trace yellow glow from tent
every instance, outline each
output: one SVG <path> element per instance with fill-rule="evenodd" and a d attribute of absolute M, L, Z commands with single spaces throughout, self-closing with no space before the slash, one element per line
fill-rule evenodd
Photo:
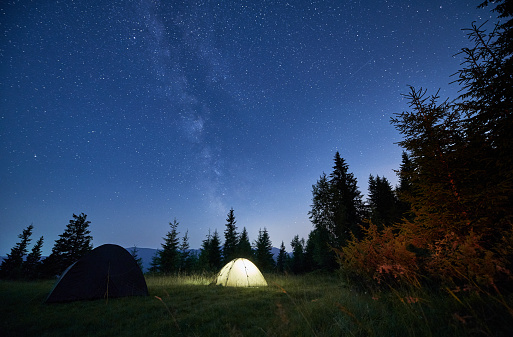
<path fill-rule="evenodd" d="M 267 286 L 267 283 L 259 270 L 251 261 L 241 258 L 233 260 L 224 266 L 219 273 L 216 282 L 217 285 L 240 287 L 248 287 Z"/>

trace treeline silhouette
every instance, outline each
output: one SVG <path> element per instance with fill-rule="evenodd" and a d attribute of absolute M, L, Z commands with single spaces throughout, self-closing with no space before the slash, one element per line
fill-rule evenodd
<path fill-rule="evenodd" d="M 401 166 L 397 170 L 399 184 L 394 189 L 385 177 L 369 175 L 368 199 L 364 201 L 353 174 L 339 152 L 335 153 L 333 169 L 329 174 L 323 173 L 312 187 L 312 203 L 309 215 L 313 228 L 306 239 L 295 235 L 291 241 L 292 253 L 288 254 L 282 241 L 277 261 L 273 260 L 271 239 L 266 228 L 261 229 L 256 240 L 251 244 L 245 226 L 239 233 L 233 208 L 227 213 L 223 245 L 218 231 L 209 232 L 203 240 L 199 255 L 189 252 L 188 231 L 180 239 L 177 219 L 169 223 L 170 229 L 151 265 L 150 272 L 166 274 L 202 270 L 215 271 L 234 257 L 248 257 L 264 272 L 289 272 L 298 274 L 319 270 L 330 272 L 341 269 L 348 278 L 359 284 L 379 285 L 406 284 L 418 287 L 423 284 L 442 286 L 447 289 L 461 289 L 500 293 L 499 289 L 511 289 L 513 285 L 513 39 L 512 1 L 498 0 L 494 10 L 500 19 L 491 33 L 473 24 L 467 34 L 473 46 L 461 50 L 464 61 L 455 81 L 461 86 L 461 95 L 453 101 L 441 101 L 437 94 L 429 96 L 426 90 L 411 88 L 407 97 L 411 109 L 395 115 L 390 121 L 404 138 L 397 144 L 404 149 Z M 92 248 L 86 215 L 74 215 L 65 231 L 56 242 L 49 257 L 40 262 L 42 237 L 28 254 L 28 247 L 33 226 L 29 226 L 19 235 L 20 240 L 0 267 L 0 275 L 4 278 L 37 277 L 57 274 Z M 479 7 L 486 7 L 490 1 L 485 1 Z"/>

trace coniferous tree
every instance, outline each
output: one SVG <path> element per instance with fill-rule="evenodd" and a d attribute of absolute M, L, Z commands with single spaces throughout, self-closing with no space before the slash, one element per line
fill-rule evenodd
<path fill-rule="evenodd" d="M 236 230 L 237 230 L 235 217 L 233 208 L 231 208 L 227 216 L 226 222 L 226 228 L 224 232 L 225 240 L 223 248 L 223 252 L 224 262 L 226 263 L 237 257 L 236 254 L 238 243 L 238 236 Z"/>
<path fill-rule="evenodd" d="M 271 271 L 275 268 L 275 264 L 272 252 L 272 243 L 270 237 L 266 228 L 264 226 L 264 229 L 259 231 L 258 237 L 254 244 L 255 248 L 255 263 L 260 270 L 267 271 Z"/>
<path fill-rule="evenodd" d="M 210 257 L 209 255 L 211 250 L 210 245 L 211 247 L 211 241 L 212 237 L 209 228 L 209 231 L 206 237 L 202 242 L 202 247 L 201 245 L 198 261 L 199 268 L 205 270 L 210 271 L 213 269 L 210 265 Z"/>
<path fill-rule="evenodd" d="M 304 239 L 299 239 L 299 235 L 295 235 L 292 241 L 291 240 L 292 255 L 290 263 L 290 267 L 293 273 L 300 274 L 304 272 Z"/>
<path fill-rule="evenodd" d="M 30 253 L 28 254 L 26 259 L 23 264 L 23 268 L 25 273 L 25 277 L 32 279 L 39 277 L 40 273 L 41 263 L 42 248 L 44 240 L 43 236 L 41 236 L 33 247 Z"/>
<path fill-rule="evenodd" d="M 220 238 L 217 229 L 214 232 L 210 241 L 209 248 L 209 264 L 213 269 L 214 270 L 218 270 L 222 267 L 222 263 L 223 259 L 222 258 L 221 247 Z"/>
<path fill-rule="evenodd" d="M 348 166 L 343 158 L 341 158 L 338 150 L 335 155 L 334 162 L 333 171 L 330 175 L 330 182 L 332 198 L 331 199 L 333 210 L 333 217 L 334 227 L 329 229 L 330 234 L 338 246 L 343 246 L 351 237 L 351 232 L 357 237 L 361 236 L 362 215 L 363 209 L 362 197 L 357 185 L 357 181 L 353 174 L 348 171 Z"/>
<path fill-rule="evenodd" d="M 150 263 L 150 267 L 148 271 L 151 273 L 159 273 L 161 268 L 160 269 L 161 263 L 161 258 L 160 256 L 161 250 L 157 250 L 154 255 L 153 255 Z"/>
<path fill-rule="evenodd" d="M 145 271 L 144 270 L 142 258 L 138 256 L 138 249 L 134 244 L 134 246 L 130 251 L 130 253 L 138 265 L 141 270 L 141 271 Z"/>
<path fill-rule="evenodd" d="M 325 228 L 319 227 L 310 232 L 304 248 L 304 271 L 310 271 L 320 269 L 330 271 L 335 270 L 338 266 L 335 253 L 332 249 L 332 245 L 329 244 L 330 240 L 329 233 Z"/>
<path fill-rule="evenodd" d="M 395 171 L 399 178 L 399 185 L 396 189 L 395 192 L 398 199 L 398 211 L 400 219 L 405 218 L 412 221 L 411 206 L 410 201 L 414 194 L 413 187 L 411 179 L 414 169 L 413 164 L 407 153 L 404 150 L 402 153 L 402 160 L 399 171 Z"/>
<path fill-rule="evenodd" d="M 399 144 L 408 151 L 413 169 L 404 175 L 411 181 L 412 189 L 409 199 L 413 216 L 405 221 L 401 228 L 403 233 L 411 240 L 414 252 L 418 251 L 417 247 L 433 251 L 425 259 L 427 268 L 436 276 L 452 282 L 458 279 L 471 283 L 494 283 L 501 279 L 508 279 L 512 268 L 513 252 L 512 246 L 513 232 L 511 217 L 513 206 L 513 82 L 513 22 L 511 18 L 513 11 L 510 1 L 497 1 L 498 5 L 495 10 L 505 19 L 496 29 L 489 33 L 473 24 L 468 35 L 474 46 L 462 50 L 464 68 L 457 73 L 463 94 L 455 102 L 441 101 L 438 94 L 427 96 L 426 90 L 410 88 L 410 93 L 406 96 L 410 102 L 411 110 L 397 115 L 392 121 L 403 136 L 403 140 Z"/>
<path fill-rule="evenodd" d="M 222 265 L 222 258 L 220 241 L 218 232 L 215 229 L 214 234 L 210 234 L 210 230 L 205 240 L 203 240 L 199 258 L 199 264 L 202 269 L 209 271 L 218 271 Z"/>
<path fill-rule="evenodd" d="M 278 272 L 282 273 L 286 270 L 288 259 L 287 260 L 288 257 L 284 244 L 283 240 L 280 247 L 279 253 L 277 257 L 276 264 L 276 268 Z"/>
<path fill-rule="evenodd" d="M 309 249 L 306 251 L 310 268 L 319 268 L 330 270 L 337 268 L 336 255 L 331 248 L 344 246 L 352 236 L 361 237 L 361 229 L 364 209 L 360 193 L 357 187 L 357 182 L 352 173 L 348 172 L 348 166 L 337 151 L 334 160 L 333 171 L 328 178 L 324 173 L 312 188 L 312 203 L 309 215 L 314 227 L 307 243 Z"/>
<path fill-rule="evenodd" d="M 182 239 L 182 241 L 179 248 L 179 270 L 182 271 L 187 272 L 191 270 L 192 268 L 192 263 L 191 259 L 192 255 L 189 249 L 190 247 L 189 242 L 188 231 L 188 229 Z"/>
<path fill-rule="evenodd" d="M 22 233 L 17 237 L 22 240 L 16 244 L 11 250 L 7 257 L 0 266 L 0 274 L 2 278 L 7 278 L 12 279 L 19 278 L 23 276 L 23 260 L 24 256 L 28 253 L 28 246 L 31 240 L 30 236 L 32 235 L 33 226 L 32 224 L 22 231 Z"/>
<path fill-rule="evenodd" d="M 311 220 L 316 228 L 327 231 L 329 239 L 327 244 L 334 246 L 343 246 L 351 237 L 351 233 L 358 237 L 361 235 L 360 228 L 362 222 L 363 204 L 361 198 L 361 194 L 357 187 L 357 182 L 352 173 L 348 172 L 348 166 L 337 151 L 334 160 L 335 163 L 329 181 L 325 173 L 321 176 L 316 185 L 312 186 L 313 201 L 309 215 Z"/>
<path fill-rule="evenodd" d="M 251 246 L 251 245 L 247 231 L 245 227 L 243 227 L 243 229 L 238 239 L 237 252 L 237 257 L 246 258 L 251 260 L 253 257 L 253 252 Z"/>
<path fill-rule="evenodd" d="M 177 229 L 179 224 L 175 218 L 172 223 L 170 221 L 169 225 L 171 229 L 164 238 L 164 242 L 162 245 L 161 243 L 162 249 L 160 252 L 160 271 L 166 273 L 172 273 L 178 270 L 179 258 L 179 242 L 178 233 Z"/>
<path fill-rule="evenodd" d="M 59 239 L 56 240 L 50 256 L 43 261 L 43 265 L 42 267 L 46 276 L 51 276 L 60 274 L 69 266 L 91 251 L 93 247 L 91 242 L 92 238 L 89 228 L 90 221 L 87 221 L 87 215 L 83 213 L 79 215 L 72 214 L 74 219 L 70 220 L 63 234 L 59 235 Z"/>
<path fill-rule="evenodd" d="M 375 179 L 371 174 L 369 177 L 369 192 L 368 203 L 370 210 L 370 220 L 380 228 L 384 226 L 390 226 L 400 220 L 399 203 L 391 185 L 385 177 L 376 176 Z"/>

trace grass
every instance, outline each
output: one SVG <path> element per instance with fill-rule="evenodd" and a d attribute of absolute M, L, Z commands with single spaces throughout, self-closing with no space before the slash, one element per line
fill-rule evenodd
<path fill-rule="evenodd" d="M 265 275 L 270 287 L 259 288 L 230 288 L 209 285 L 213 275 L 199 275 L 159 277 L 155 276 L 146 277 L 150 296 L 78 302 L 47 305 L 42 303 L 54 284 L 49 281 L 27 282 L 0 281 L 0 329 L 2 336 L 295 336 L 481 336 L 508 336 L 513 327 L 513 317 L 498 303 L 476 296 L 461 296 L 456 299 L 448 294 L 411 289 L 378 293 L 367 293 L 354 290 L 335 275 L 313 274 L 301 276 Z"/>

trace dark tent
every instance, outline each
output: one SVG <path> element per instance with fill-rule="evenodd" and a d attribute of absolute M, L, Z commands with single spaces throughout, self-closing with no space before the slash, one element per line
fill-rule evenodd
<path fill-rule="evenodd" d="M 46 299 L 46 303 L 66 302 L 80 300 L 87 300 L 118 297 L 133 296 L 148 296 L 148 291 L 147 286 L 142 272 L 137 263 L 130 253 L 125 249 L 117 245 L 111 244 L 106 244 L 96 248 L 73 264 L 63 273 Z"/>

